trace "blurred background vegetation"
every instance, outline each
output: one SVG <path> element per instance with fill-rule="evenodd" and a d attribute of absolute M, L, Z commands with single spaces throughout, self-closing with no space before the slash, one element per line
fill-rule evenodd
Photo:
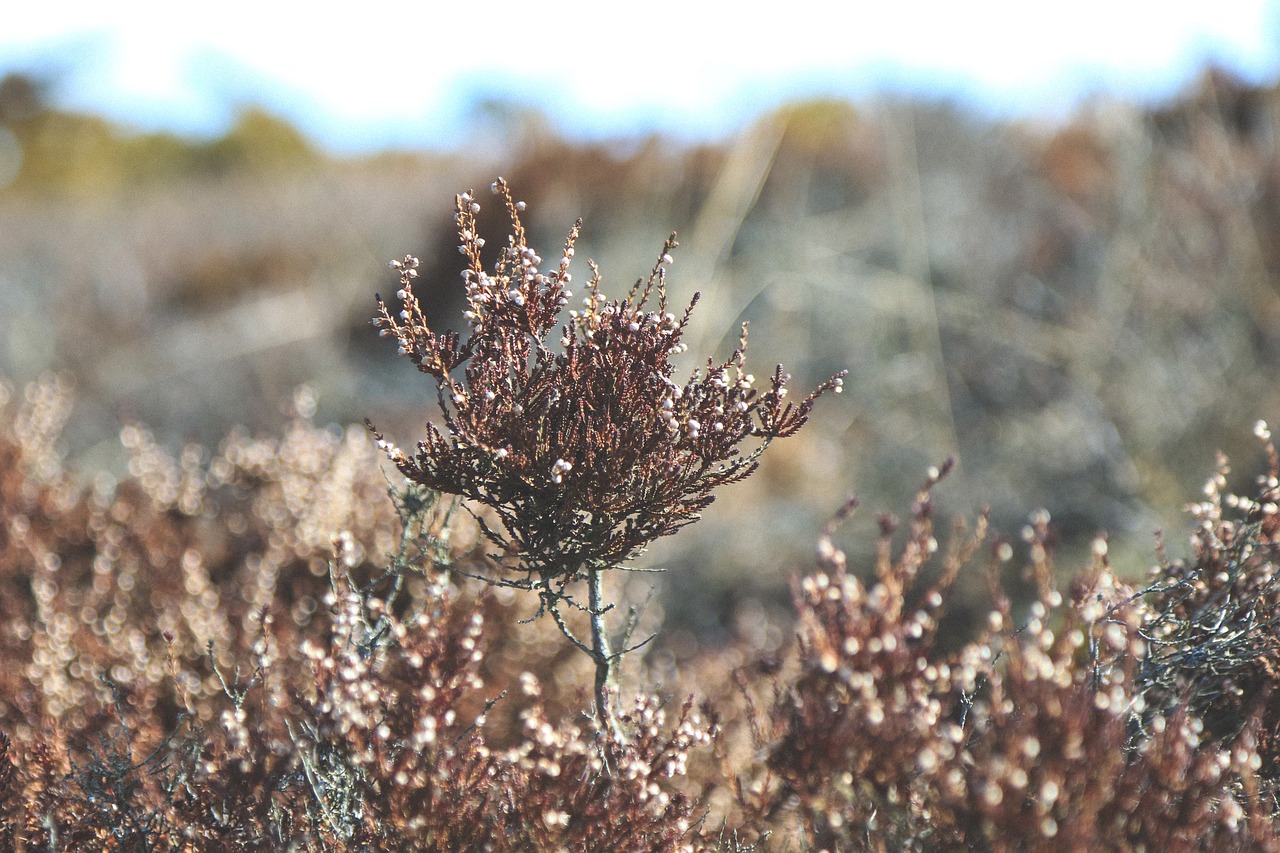
<path fill-rule="evenodd" d="M 1110 531 L 1112 556 L 1121 573 L 1138 574 L 1152 562 L 1153 531 L 1167 529 L 1173 555 L 1185 551 L 1183 504 L 1194 499 L 1222 449 L 1247 473 L 1258 460 L 1251 424 L 1280 413 L 1280 91 L 1211 71 L 1181 97 L 1156 109 L 1100 101 L 1065 122 L 994 122 L 943 103 L 891 99 L 794 102 L 724 143 L 693 145 L 658 137 L 570 143 L 531 111 L 490 104 L 470 146 L 451 154 L 404 152 L 338 158 L 323 151 L 282 118 L 247 108 L 225 135 L 211 140 L 138 132 L 52 106 L 40 80 L 15 74 L 0 80 L 0 374 L 18 383 L 55 369 L 74 380 L 79 405 L 65 439 L 68 455 L 85 474 L 121 469 L 120 426 L 140 419 L 173 448 L 191 440 L 214 446 L 233 423 L 273 431 L 300 383 L 315 388 L 319 421 L 348 424 L 370 416 L 402 443 L 412 443 L 431 407 L 428 384 L 369 327 L 374 292 L 394 287 L 384 262 L 408 253 L 421 256 L 440 325 L 460 325 L 461 257 L 453 250 L 452 195 L 504 176 L 527 203 L 532 243 L 554 253 L 576 216 L 586 218 L 577 260 L 595 257 L 614 296 L 649 269 L 669 230 L 681 232 L 671 284 L 678 303 L 702 291 L 686 358 L 728 355 L 742 320 L 752 321 L 751 365 L 760 376 L 782 361 L 803 388 L 847 367 L 846 394 L 823 399 L 806 434 L 776 445 L 759 476 L 726 492 L 701 523 L 654 549 L 648 563 L 666 568 L 665 615 L 705 637 L 756 629 L 760 607 L 785 609 L 787 577 L 810 562 L 816 530 L 849 492 L 858 493 L 867 511 L 841 535 L 871 543 L 875 509 L 905 507 L 928 466 L 956 454 L 958 471 L 939 492 L 944 517 L 990 506 L 996 527 L 1012 540 L 1037 506 L 1052 512 L 1066 559 L 1100 530 Z M 506 233 L 498 210 L 486 208 L 490 242 Z"/>

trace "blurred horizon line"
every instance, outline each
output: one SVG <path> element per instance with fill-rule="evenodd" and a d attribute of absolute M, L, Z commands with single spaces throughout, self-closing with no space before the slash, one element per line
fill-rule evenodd
<path fill-rule="evenodd" d="M 968 77 L 872 61 L 840 76 L 805 70 L 766 80 L 739 82 L 711 108 L 666 109 L 660 104 L 605 109 L 574 101 L 565 89 L 531 78 L 517 79 L 494 73 L 476 73 L 457 78 L 438 102 L 416 114 L 347 121 L 316 100 L 260 73 L 226 65 L 223 79 L 192 95 L 186 103 L 77 93 L 73 65 L 45 57 L 41 60 L 0 61 L 0 76 L 23 76 L 41 86 L 47 108 L 102 118 L 127 134 L 168 133 L 188 140 L 205 141 L 225 135 L 246 111 L 260 110 L 285 120 L 327 155 L 342 158 L 401 152 L 472 153 L 485 135 L 521 123 L 574 144 L 617 143 L 657 139 L 685 145 L 722 144 L 773 113 L 795 104 L 832 100 L 863 110 L 883 103 L 906 102 L 951 107 L 980 121 L 1062 124 L 1092 108 L 1112 103 L 1154 109 L 1190 94 L 1210 74 L 1221 73 L 1252 87 L 1280 86 L 1280 62 L 1245 62 L 1212 55 L 1166 74 L 1110 73 L 1081 67 L 1018 90 L 1001 91 Z M 206 56 L 203 75 L 223 64 Z"/>

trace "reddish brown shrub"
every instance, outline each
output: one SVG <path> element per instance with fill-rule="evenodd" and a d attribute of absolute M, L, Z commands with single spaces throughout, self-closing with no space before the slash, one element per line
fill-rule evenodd
<path fill-rule="evenodd" d="M 491 187 L 507 208 L 513 229 L 492 270 L 486 270 L 475 219 L 482 206 L 468 192 L 456 197 L 460 250 L 467 258 L 468 337 L 430 329 L 413 289 L 419 261 L 411 257 L 391 263 L 400 272 L 399 313 L 380 300 L 376 323 L 435 385 L 445 430 L 428 423 L 415 453 L 407 454 L 377 437 L 406 479 L 432 490 L 463 497 L 493 512 L 500 525 L 475 515 L 485 536 L 515 562 L 501 565 L 496 583 L 534 592 L 569 640 L 595 661 L 597 710 L 602 728 L 619 736 L 607 697 L 618 658 L 628 651 L 625 638 L 617 651 L 604 628 L 603 572 L 621 567 L 655 540 L 695 522 L 720 487 L 749 477 L 770 441 L 793 435 L 805 424 L 819 395 L 843 387 L 840 372 L 800 401 L 788 402 L 788 377 L 780 364 L 762 392 L 745 368 L 746 325 L 738 349 L 722 364 L 710 359 L 682 385 L 674 380 L 673 356 L 687 348 L 680 342 L 698 295 L 679 319 L 667 310 L 666 269 L 676 244 L 673 233 L 647 279 L 638 280 L 623 300 L 609 300 L 600 293 L 601 276 L 594 266 L 582 311 L 569 310 L 556 351 L 549 340 L 572 297 L 570 265 L 581 223 L 575 224 L 552 271 L 542 272 L 543 259 L 527 244 L 518 204 L 501 178 Z M 583 610 L 590 616 L 591 640 L 579 640 L 563 618 L 562 608 Z M 758 445 L 745 454 L 740 446 L 753 439 Z M 586 587 L 586 602 L 574 591 L 578 584 Z"/>

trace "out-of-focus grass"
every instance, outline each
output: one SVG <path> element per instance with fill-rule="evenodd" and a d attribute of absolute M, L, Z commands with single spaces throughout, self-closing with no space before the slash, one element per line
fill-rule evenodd
<path fill-rule="evenodd" d="M 726 494 L 688 534 L 653 550 L 651 562 L 672 567 L 668 614 L 712 632 L 733 629 L 733 596 L 781 588 L 789 571 L 804 565 L 819 521 L 852 490 L 870 507 L 902 505 L 924 465 L 956 453 L 959 471 L 939 495 L 947 512 L 991 504 L 995 526 L 1014 535 L 1030 507 L 1047 506 L 1068 544 L 1111 529 L 1114 553 L 1147 553 L 1152 529 L 1170 527 L 1217 449 L 1247 460 L 1248 424 L 1277 410 L 1275 366 L 1280 355 L 1280 162 L 1276 146 L 1277 90 L 1248 88 L 1213 74 L 1180 101 L 1154 113 L 1121 104 L 1098 105 L 1065 127 L 989 124 L 938 104 L 813 102 L 783 109 L 722 146 L 689 149 L 662 142 L 572 146 L 530 123 L 498 163 L 408 154 L 344 162 L 326 158 L 272 117 L 251 113 L 224 139 L 206 143 L 130 135 L 93 118 L 62 115 L 10 95 L 0 115 L 24 148 L 23 168 L 0 198 L 0 372 L 22 381 L 52 367 L 74 376 L 81 409 L 67 438 L 87 469 L 103 465 L 122 417 L 140 417 L 172 444 L 189 435 L 213 442 L 230 423 L 273 424 L 301 381 L 319 390 L 320 419 L 350 422 L 371 414 L 406 443 L 427 406 L 418 381 L 366 326 L 375 289 L 391 287 L 384 260 L 417 253 L 440 296 L 441 323 L 461 323 L 449 296 L 461 265 L 451 245 L 451 195 L 504 175 L 530 208 L 531 243 L 553 252 L 577 215 L 587 219 L 577 258 L 599 260 L 608 293 L 619 294 L 644 272 L 671 228 L 682 236 L 670 284 L 677 299 L 704 292 L 689 350 L 729 354 L 739 321 L 752 320 L 752 351 L 761 363 L 786 362 L 802 386 L 847 367 L 845 396 L 819 413 L 808 433 L 768 458 L 762 475 Z"/>

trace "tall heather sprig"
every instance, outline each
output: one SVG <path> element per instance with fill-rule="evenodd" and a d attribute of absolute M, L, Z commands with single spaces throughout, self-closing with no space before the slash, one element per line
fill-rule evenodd
<path fill-rule="evenodd" d="M 492 582 L 534 591 L 566 636 L 596 662 L 596 707 L 601 726 L 621 736 L 609 707 L 609 687 L 617 660 L 629 649 L 614 650 L 605 627 L 601 572 L 622 566 L 654 541 L 696 521 L 719 487 L 749 477 L 770 441 L 795 434 L 806 422 L 818 395 L 842 389 L 842 372 L 796 403 L 788 400 L 788 377 L 780 365 L 761 387 L 745 367 L 746 325 L 738 348 L 723 363 L 710 359 L 683 382 L 675 381 L 672 358 L 688 347 L 681 340 L 698 295 L 679 317 L 667 309 L 666 269 L 677 244 L 673 233 L 648 277 L 638 280 L 622 300 L 610 300 L 600 292 L 600 274 L 593 262 L 581 310 L 566 310 L 572 297 L 570 265 L 581 221 L 572 227 L 560 258 L 548 265 L 527 242 L 519 214 L 523 209 L 500 178 L 491 188 L 510 213 L 512 232 L 491 271 L 481 262 L 485 240 L 475 232 L 479 203 L 469 192 L 458 196 L 456 218 L 466 269 L 468 336 L 431 330 L 412 288 L 419 262 L 411 256 L 390 265 L 400 273 L 399 311 L 379 299 L 375 322 L 436 385 L 444 428 L 429 423 L 414 453 L 403 452 L 377 437 L 405 478 L 432 489 L 466 497 L 493 514 L 475 513 L 485 536 L 503 551 L 502 574 Z M 566 605 L 590 615 L 591 640 L 579 640 L 563 617 Z M 576 591 L 582 582 L 588 590 L 585 603 Z"/>

